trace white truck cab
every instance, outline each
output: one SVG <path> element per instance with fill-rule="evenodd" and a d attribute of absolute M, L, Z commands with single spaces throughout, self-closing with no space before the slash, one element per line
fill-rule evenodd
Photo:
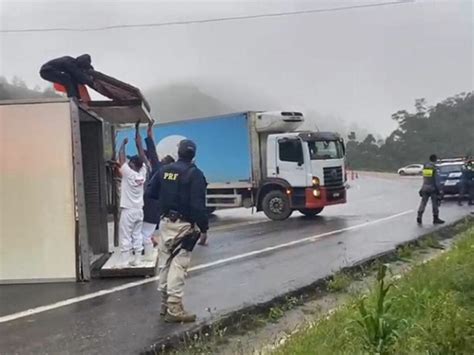
<path fill-rule="evenodd" d="M 320 213 L 325 206 L 331 204 L 346 203 L 344 162 L 345 150 L 343 140 L 338 134 L 330 132 L 303 132 L 275 133 L 268 136 L 266 146 L 266 160 L 267 166 L 266 171 L 267 179 L 288 183 L 286 194 L 290 197 L 291 211 L 297 209 L 305 215 L 314 215 Z M 280 211 L 284 217 L 290 211 Z M 271 206 L 262 206 L 264 211 Z M 278 212 L 275 208 L 273 212 Z"/>

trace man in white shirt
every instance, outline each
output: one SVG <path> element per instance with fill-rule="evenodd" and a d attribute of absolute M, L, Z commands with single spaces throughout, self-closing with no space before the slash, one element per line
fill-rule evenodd
<path fill-rule="evenodd" d="M 144 186 L 146 178 L 146 158 L 144 155 L 143 149 L 139 149 L 139 155 L 131 156 L 128 162 L 126 161 L 125 148 L 129 139 L 124 139 L 119 152 L 119 156 L 120 172 L 122 177 L 121 182 L 121 188 L 120 205 L 121 211 L 119 227 L 119 233 L 121 249 L 121 262 L 122 266 L 130 265 L 135 266 L 139 264 L 143 247 L 142 227 L 143 221 L 143 204 Z M 134 254 L 132 259 L 132 250 Z"/>

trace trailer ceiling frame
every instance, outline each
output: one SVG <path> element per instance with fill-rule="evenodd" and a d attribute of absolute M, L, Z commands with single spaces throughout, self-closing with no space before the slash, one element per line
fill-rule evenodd
<path fill-rule="evenodd" d="M 80 107 L 85 110 L 96 115 L 97 117 L 114 125 L 131 124 L 138 122 L 147 124 L 153 122 L 154 122 L 142 100 L 134 99 L 133 100 L 119 101 L 91 101 L 87 103 L 81 103 Z"/>

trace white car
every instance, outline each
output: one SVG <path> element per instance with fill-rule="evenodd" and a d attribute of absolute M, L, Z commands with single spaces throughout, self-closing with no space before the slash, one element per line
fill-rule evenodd
<path fill-rule="evenodd" d="M 423 164 L 412 164 L 407 166 L 406 166 L 399 169 L 398 172 L 399 175 L 421 175 L 422 173 L 423 168 Z"/>

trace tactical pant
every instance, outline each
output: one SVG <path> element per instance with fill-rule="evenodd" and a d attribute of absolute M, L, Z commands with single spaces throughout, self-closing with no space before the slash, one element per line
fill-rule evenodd
<path fill-rule="evenodd" d="M 474 201 L 474 181 L 469 181 L 467 185 L 468 187 L 468 200 L 471 205 Z"/>
<path fill-rule="evenodd" d="M 77 83 L 74 79 L 69 73 L 54 69 L 55 68 L 43 68 L 40 72 L 40 76 L 44 79 L 51 82 L 56 83 L 63 85 L 66 89 L 68 97 L 74 97 L 79 98 L 79 92 Z"/>
<path fill-rule="evenodd" d="M 180 302 L 184 294 L 184 281 L 191 259 L 191 252 L 181 249 L 177 255 L 170 259 L 173 250 L 173 246 L 177 244 L 182 238 L 190 233 L 194 230 L 190 223 L 179 220 L 173 222 L 168 218 L 163 218 L 160 223 L 159 234 L 158 259 L 159 277 L 159 283 L 158 290 L 168 295 L 168 303 Z"/>
<path fill-rule="evenodd" d="M 438 217 L 439 213 L 438 195 L 437 192 L 422 192 L 421 195 L 421 202 L 418 211 L 418 216 L 422 216 L 424 212 L 429 199 L 431 199 L 432 208 L 433 214 L 434 217 Z"/>
<path fill-rule="evenodd" d="M 474 202 L 474 181 L 465 181 L 461 182 L 459 197 L 459 199 L 460 203 L 463 199 L 465 194 L 467 194 L 469 203 L 470 203 Z"/>

